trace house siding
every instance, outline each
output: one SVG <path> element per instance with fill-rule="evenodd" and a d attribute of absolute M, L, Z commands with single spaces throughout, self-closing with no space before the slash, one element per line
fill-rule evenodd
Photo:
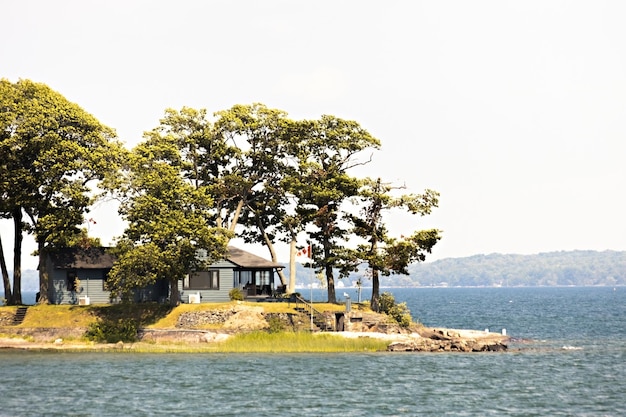
<path fill-rule="evenodd" d="M 67 270 L 64 269 L 60 270 L 55 269 L 49 272 L 50 281 L 52 285 L 49 288 L 49 299 L 51 304 L 78 304 L 79 297 L 84 296 L 89 296 L 91 304 L 106 304 L 110 302 L 110 292 L 103 290 L 103 282 L 106 271 L 99 269 L 76 269 L 77 276 L 80 281 L 80 292 L 67 291 Z"/>
<path fill-rule="evenodd" d="M 79 304 L 81 297 L 89 297 L 90 304 L 107 304 L 111 302 L 110 291 L 104 290 L 103 283 L 115 260 L 110 253 L 107 248 L 75 248 L 49 254 L 46 264 L 49 282 L 48 289 L 48 299 L 51 304 Z M 229 247 L 229 256 L 210 265 L 207 270 L 219 270 L 219 289 L 183 290 L 183 281 L 178 281 L 178 286 L 181 302 L 188 303 L 190 295 L 200 294 L 200 302 L 223 302 L 231 300 L 229 294 L 234 287 L 240 285 L 234 283 L 235 277 L 240 281 L 240 271 L 252 271 L 253 277 L 256 271 L 266 271 L 273 277 L 272 268 L 283 267 L 265 260 L 257 256 L 233 247 Z M 169 288 L 167 280 L 160 280 L 155 283 L 134 291 L 134 302 L 165 302 L 169 297 Z M 70 271 L 75 272 L 76 279 L 80 280 L 79 291 L 68 291 L 67 286 L 68 275 Z M 207 287 L 214 285 L 212 281 L 203 281 L 206 277 L 197 280 L 198 286 Z M 263 283 L 263 287 L 268 286 L 269 282 Z M 253 283 L 252 290 L 259 283 Z"/>
<path fill-rule="evenodd" d="M 183 290 L 183 281 L 179 281 L 178 285 L 181 296 L 181 302 L 188 303 L 190 294 L 200 294 L 201 299 L 201 303 L 210 302 L 221 302 L 230 301 L 229 293 L 233 288 L 234 274 L 233 269 L 237 266 L 227 260 L 221 260 L 211 265 L 208 269 L 211 270 L 219 270 L 220 287 L 219 290 Z"/>

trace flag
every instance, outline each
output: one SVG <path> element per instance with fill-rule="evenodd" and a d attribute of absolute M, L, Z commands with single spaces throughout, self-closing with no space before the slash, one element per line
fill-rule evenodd
<path fill-rule="evenodd" d="M 311 249 L 311 245 L 308 245 L 298 251 L 296 256 L 299 257 L 306 257 L 310 259 L 311 259 L 311 255 L 312 253 Z"/>

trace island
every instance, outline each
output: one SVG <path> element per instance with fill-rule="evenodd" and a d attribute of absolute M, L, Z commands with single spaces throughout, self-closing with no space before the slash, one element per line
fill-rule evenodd
<path fill-rule="evenodd" d="M 68 305 L 0 306 L 0 349 L 88 351 L 191 352 L 255 352 L 262 351 L 277 352 L 358 351 L 421 352 L 498 352 L 507 350 L 509 337 L 502 334 L 479 330 L 434 328 L 411 322 L 409 326 L 401 326 L 387 315 L 373 312 L 365 305 L 353 305 L 349 311 L 342 305 L 326 303 L 315 304 L 314 311 L 290 302 L 275 302 L 271 303 L 233 301 L 225 303 L 184 304 L 174 307 L 156 304 L 89 306 Z"/>

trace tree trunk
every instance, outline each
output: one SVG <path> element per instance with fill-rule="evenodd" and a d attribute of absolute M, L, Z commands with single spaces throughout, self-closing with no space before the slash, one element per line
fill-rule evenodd
<path fill-rule="evenodd" d="M 380 291 L 379 276 L 380 271 L 376 266 L 372 266 L 372 295 L 370 305 L 371 309 L 375 312 L 379 312 L 380 307 L 379 302 Z M 378 237 L 376 234 L 376 228 L 374 228 L 374 232 L 371 239 L 371 251 L 374 256 L 378 256 Z M 379 217 L 380 208 L 376 214 Z"/>
<path fill-rule="evenodd" d="M 267 246 L 270 253 L 270 256 L 273 263 L 278 263 L 275 250 L 273 244 L 265 232 L 263 232 L 263 236 L 264 236 L 266 242 L 266 246 Z M 286 279 L 284 273 L 282 269 L 277 269 L 277 273 L 281 282 L 281 285 L 284 286 L 286 285 Z"/>
<path fill-rule="evenodd" d="M 325 269 L 328 291 L 328 302 L 336 304 L 337 303 L 336 296 L 335 286 L 332 266 L 328 265 L 327 265 Z"/>
<path fill-rule="evenodd" d="M 47 263 L 46 249 L 43 242 L 38 244 L 39 260 L 38 266 L 39 274 L 39 296 L 37 300 L 37 304 L 48 304 L 49 302 L 48 294 L 49 284 L 49 276 L 48 272 Z"/>
<path fill-rule="evenodd" d="M 379 272 L 376 268 L 372 268 L 372 295 L 370 304 L 371 308 L 374 312 L 379 312 L 380 307 L 379 302 L 380 295 Z"/>
<path fill-rule="evenodd" d="M 291 294 L 295 293 L 296 273 L 296 239 L 292 237 L 290 242 L 290 246 L 289 273 L 290 277 L 288 286 L 286 290 L 287 294 Z"/>
<path fill-rule="evenodd" d="M 233 216 L 231 223 L 229 227 L 229 231 L 234 232 L 236 227 L 238 223 L 238 220 L 240 216 L 243 206 L 244 202 L 242 198 L 238 203 L 234 213 Z"/>
<path fill-rule="evenodd" d="M 273 263 L 278 263 L 275 250 L 272 241 L 266 232 L 266 230 L 263 224 L 260 220 L 257 220 L 257 226 L 261 232 L 266 245 L 270 253 L 270 256 Z M 282 269 L 278 269 L 277 272 L 282 286 L 286 286 L 286 279 L 284 273 Z M 259 219 L 259 216 L 256 217 Z"/>
<path fill-rule="evenodd" d="M 23 237 L 22 232 L 22 212 L 20 206 L 13 211 L 14 229 L 14 253 L 13 276 L 13 300 L 14 304 L 21 305 L 22 303 L 21 288 L 21 259 L 22 241 Z"/>
<path fill-rule="evenodd" d="M 12 290 L 5 258 L 2 243 L 1 236 L 0 238 L 0 266 L 2 274 L 3 281 L 4 287 L 4 292 L 7 305 L 14 305 Z"/>
<path fill-rule="evenodd" d="M 180 295 L 178 287 L 178 281 L 177 279 L 175 280 L 170 280 L 170 305 L 173 306 L 178 306 L 180 303 Z"/>

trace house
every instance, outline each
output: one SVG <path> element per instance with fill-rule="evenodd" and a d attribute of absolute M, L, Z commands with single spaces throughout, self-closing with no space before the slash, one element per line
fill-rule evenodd
<path fill-rule="evenodd" d="M 178 283 L 182 302 L 221 302 L 230 300 L 229 293 L 234 287 L 243 291 L 246 298 L 258 298 L 271 296 L 275 287 L 275 272 L 284 267 L 230 245 L 225 258 L 212 264 L 205 270 L 192 272 Z M 48 297 L 51 304 L 101 304 L 110 303 L 110 292 L 106 287 L 106 280 L 115 260 L 108 248 L 95 247 L 91 248 L 72 248 L 49 254 L 48 265 L 49 286 Z M 169 296 L 169 288 L 167 280 L 163 279 L 149 286 L 135 291 L 135 302 L 165 302 Z"/>
<path fill-rule="evenodd" d="M 110 302 L 109 297 L 110 292 L 106 290 L 106 278 L 116 259 L 108 252 L 108 248 L 98 247 L 88 248 L 69 248 L 48 254 L 46 262 L 48 277 L 48 299 L 51 304 L 87 304 L 92 303 L 101 304 Z"/>

